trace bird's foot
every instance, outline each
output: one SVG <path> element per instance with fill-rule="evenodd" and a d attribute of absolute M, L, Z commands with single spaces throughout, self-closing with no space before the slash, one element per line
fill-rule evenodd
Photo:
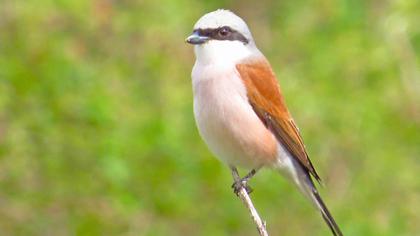
<path fill-rule="evenodd" d="M 239 195 L 240 190 L 243 188 L 245 189 L 248 194 L 250 194 L 253 190 L 247 183 L 247 181 L 243 179 L 241 179 L 239 180 L 234 182 L 231 187 L 232 187 L 235 194 L 238 195 Z"/>

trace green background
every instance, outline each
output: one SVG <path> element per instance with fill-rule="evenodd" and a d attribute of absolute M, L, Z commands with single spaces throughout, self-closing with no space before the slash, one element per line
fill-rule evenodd
<path fill-rule="evenodd" d="M 214 158 L 198 135 L 192 114 L 191 69 L 194 62 L 193 48 L 183 42 L 199 17 L 218 8 L 230 8 L 248 22 L 258 46 L 270 61 L 280 82 L 290 110 L 300 128 L 311 158 L 326 186 L 319 189 L 345 235 L 420 235 L 420 71 L 419 66 L 420 44 L 420 0 L 385 1 L 373 0 L 269 1 L 199 1 L 59 0 L 1 0 L 0 5 L 0 235 L 256 235 L 256 231 L 246 210 L 229 188 L 232 182 L 229 169 Z M 254 203 L 267 223 L 270 235 L 330 235 L 322 219 L 293 186 L 276 173 L 267 169 L 258 174 L 251 182 Z"/>

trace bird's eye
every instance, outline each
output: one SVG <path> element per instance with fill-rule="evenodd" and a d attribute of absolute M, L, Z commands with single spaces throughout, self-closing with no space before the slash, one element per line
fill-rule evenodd
<path fill-rule="evenodd" d="M 221 37 L 225 37 L 229 35 L 230 31 L 231 30 L 227 27 L 222 27 L 224 28 L 221 28 L 218 32 Z"/>

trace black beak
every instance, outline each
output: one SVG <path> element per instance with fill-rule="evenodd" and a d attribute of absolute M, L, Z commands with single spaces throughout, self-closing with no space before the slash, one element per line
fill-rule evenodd
<path fill-rule="evenodd" d="M 210 38 L 205 36 L 201 36 L 197 33 L 199 32 L 193 32 L 193 34 L 192 34 L 184 40 L 188 43 L 196 45 L 202 44 L 208 41 Z"/>

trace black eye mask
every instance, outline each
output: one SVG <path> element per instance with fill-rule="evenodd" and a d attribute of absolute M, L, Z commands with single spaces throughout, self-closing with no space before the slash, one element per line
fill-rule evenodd
<path fill-rule="evenodd" d="M 193 31 L 193 33 L 198 33 L 199 36 L 204 36 L 214 40 L 224 40 L 235 41 L 239 41 L 246 45 L 247 44 L 249 43 L 249 40 L 243 35 L 237 31 L 227 26 L 222 26 L 224 27 L 214 28 L 210 28 L 202 29 L 200 28 Z"/>

